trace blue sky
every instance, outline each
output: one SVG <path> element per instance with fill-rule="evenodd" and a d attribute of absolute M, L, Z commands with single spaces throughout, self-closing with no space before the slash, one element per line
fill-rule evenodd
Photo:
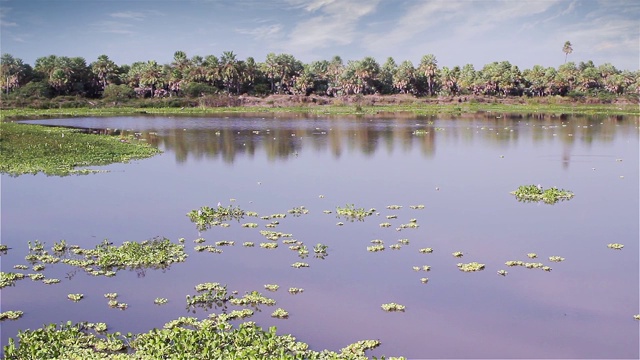
<path fill-rule="evenodd" d="M 591 60 L 597 65 L 608 62 L 620 69 L 638 70 L 640 60 L 640 2 L 633 0 L 620 1 L 572 0 L 256 0 L 0 0 L 0 49 L 32 65 L 38 57 L 51 55 L 84 57 L 89 64 L 104 53 L 119 65 L 151 60 L 169 64 L 176 50 L 185 51 L 188 56 L 220 55 L 224 51 L 233 51 L 241 59 L 251 56 L 261 63 L 268 52 L 287 53 L 306 63 L 339 55 L 346 61 L 372 56 L 382 64 L 390 55 L 398 64 L 407 59 L 417 65 L 424 54 L 435 54 L 440 66 L 472 64 L 478 69 L 490 62 L 507 60 L 523 69 L 537 65 L 557 67 L 564 62 L 563 43 L 570 40 L 574 50 L 568 60 L 577 62 Z"/>

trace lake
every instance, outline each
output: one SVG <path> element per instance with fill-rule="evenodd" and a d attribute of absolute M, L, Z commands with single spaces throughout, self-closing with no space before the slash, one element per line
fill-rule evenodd
<path fill-rule="evenodd" d="M 29 273 L 33 270 L 13 270 L 14 265 L 27 264 L 28 242 L 38 239 L 49 248 L 60 239 L 89 249 L 107 239 L 115 244 L 164 237 L 176 242 L 184 237 L 187 260 L 163 270 L 121 271 L 114 277 L 94 277 L 65 264 L 48 265 L 43 273 L 62 282 L 53 286 L 26 279 L 2 290 L 2 311 L 23 310 L 22 319 L 2 322 L 2 346 L 21 329 L 34 329 L 48 323 L 72 321 L 107 322 L 110 331 L 145 332 L 183 315 L 204 318 L 217 309 L 186 309 L 185 295 L 195 294 L 194 285 L 216 281 L 241 294 L 255 290 L 278 301 L 275 307 L 264 307 L 250 319 L 262 327 L 277 326 L 279 334 L 290 333 L 316 350 L 337 350 L 358 340 L 379 339 L 383 344 L 368 355 L 405 356 L 409 358 L 638 358 L 640 332 L 633 315 L 639 314 L 639 118 L 486 114 L 476 115 L 422 117 L 387 115 L 372 117 L 340 117 L 298 116 L 160 117 L 75 118 L 32 121 L 28 123 L 90 128 L 97 132 L 137 136 L 165 151 L 158 157 L 94 168 L 109 172 L 84 176 L 50 177 L 41 174 L 16 177 L 2 176 L 2 242 L 11 248 L 1 258 L 2 271 Z M 200 232 L 186 215 L 190 210 L 219 204 L 237 206 L 264 216 L 304 206 L 309 214 L 284 217 L 274 229 L 264 227 L 273 220 L 250 218 Z M 518 202 L 509 192 L 529 184 L 570 189 L 576 197 L 554 204 Z M 309 247 L 311 255 L 303 260 L 283 242 L 274 250 L 259 247 L 264 229 L 290 233 Z M 349 204 L 376 211 L 361 222 L 336 218 L 336 208 Z M 201 236 L 206 246 L 225 240 L 236 242 L 218 254 L 193 250 Z M 125 311 L 109 308 L 104 293 L 118 292 L 118 300 L 130 305 Z M 553 271 L 505 265 L 510 260 L 542 262 Z M 486 266 L 482 272 L 461 272 L 455 264 L 478 261 Z M 384 312 L 380 305 L 395 302 L 406 306 L 405 312 Z M 320 242 L 328 246 L 326 258 L 314 258 L 312 247 Z M 289 312 L 289 319 L 271 318 L 270 313 L 279 306 Z M 377 238 L 385 243 L 385 251 L 366 251 Z M 77 304 L 66 299 L 68 293 L 82 293 L 86 297 Z M 608 249 L 609 242 L 625 244 L 623 250 Z M 264 284 L 280 284 L 277 292 L 266 291 Z M 156 297 L 168 298 L 167 305 L 153 305 Z M 289 286 L 305 289 L 297 295 L 287 293 Z M 308 262 L 309 268 L 292 268 L 297 261 Z M 241 227 L 246 222 L 259 223 L 258 229 Z M 565 257 L 563 262 L 549 262 L 549 256 Z M 413 220 L 418 228 L 401 228 Z M 253 248 L 241 246 L 246 241 L 256 242 Z M 412 269 L 428 265 L 430 272 Z M 418 252 L 429 246 L 434 253 Z M 451 255 L 460 250 L 462 258 Z"/>

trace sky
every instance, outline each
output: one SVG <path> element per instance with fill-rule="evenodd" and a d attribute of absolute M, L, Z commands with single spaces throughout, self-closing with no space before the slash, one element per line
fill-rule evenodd
<path fill-rule="evenodd" d="M 638 70 L 640 66 L 640 0 L 292 0 L 0 0 L 0 50 L 33 65 L 37 58 L 52 55 L 85 58 L 88 64 L 104 53 L 119 65 L 151 60 L 164 64 L 172 62 L 174 51 L 184 51 L 189 56 L 221 55 L 225 51 L 233 51 L 241 61 L 249 56 L 262 63 L 268 53 L 287 53 L 307 64 L 316 60 L 329 60 L 338 54 L 345 62 L 371 56 L 381 64 L 390 56 L 399 64 L 407 59 L 417 66 L 424 54 L 435 54 L 439 66 L 474 65 L 477 70 L 494 61 L 508 61 L 522 69 L 537 65 L 557 67 L 565 62 L 565 54 L 562 50 L 565 41 L 571 41 L 573 49 L 567 60 L 577 62 L 591 60 L 597 65 L 609 63 L 622 70 Z"/>

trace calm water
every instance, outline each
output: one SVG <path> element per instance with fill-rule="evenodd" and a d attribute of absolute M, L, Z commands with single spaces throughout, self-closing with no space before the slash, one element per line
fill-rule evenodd
<path fill-rule="evenodd" d="M 166 270 L 122 271 L 112 278 L 92 277 L 63 264 L 47 266 L 44 275 L 63 280 L 59 285 L 46 285 L 26 279 L 2 290 L 1 311 L 22 310 L 26 314 L 19 320 L 2 322 L 2 346 L 20 330 L 65 321 L 106 321 L 112 331 L 145 332 L 180 316 L 206 317 L 208 311 L 187 312 L 185 298 L 201 282 L 219 282 L 238 292 L 257 290 L 273 299 L 291 314 L 287 321 L 269 317 L 275 307 L 265 307 L 251 319 L 264 327 L 277 325 L 279 334 L 291 333 L 317 350 L 338 349 L 361 339 L 380 339 L 383 345 L 369 355 L 402 355 L 412 358 L 639 358 L 639 323 L 632 318 L 639 311 L 639 152 L 638 119 L 617 117 L 509 117 L 492 115 L 479 117 L 382 118 L 246 117 L 220 118 L 152 117 L 91 118 L 33 121 L 38 123 L 106 129 L 111 133 L 136 133 L 165 152 L 155 158 L 101 167 L 110 173 L 62 178 L 41 176 L 2 177 L 2 242 L 12 249 L 1 257 L 2 272 L 12 271 L 15 264 L 26 264 L 27 241 L 39 239 L 49 247 L 61 239 L 89 248 L 107 238 L 117 244 L 163 236 L 175 241 L 184 236 L 189 259 Z M 302 260 L 284 244 L 274 250 L 261 249 L 259 231 L 267 221 L 251 218 L 241 222 L 260 222 L 259 229 L 244 228 L 234 221 L 229 228 L 215 228 L 200 234 L 185 215 L 190 210 L 221 203 L 268 215 L 304 205 L 311 212 L 300 217 L 287 216 L 275 230 L 291 234 L 310 248 L 319 242 L 329 246 L 327 258 Z M 576 194 L 572 200 L 552 205 L 517 202 L 509 192 L 526 183 L 570 189 Z M 380 212 L 364 221 L 335 226 L 340 219 L 322 212 L 350 203 Z M 193 240 L 202 235 L 207 245 L 224 239 L 237 242 L 220 254 L 195 252 Z M 505 260 L 525 260 L 532 251 L 553 271 L 504 266 Z M 109 308 L 103 294 L 116 291 L 129 308 L 124 311 Z M 473 261 L 487 264 L 484 272 L 462 273 L 455 264 Z M 407 306 L 405 313 L 385 313 L 380 306 L 393 301 Z M 373 239 L 383 239 L 388 249 L 378 254 L 365 251 Z M 84 293 L 85 299 L 76 304 L 66 299 L 68 293 Z M 395 231 L 414 217 L 420 228 Z M 297 261 L 308 261 L 310 269 L 294 269 L 289 265 Z M 410 239 L 399 251 L 388 248 L 400 239 Z M 612 241 L 626 245 L 620 252 L 606 248 Z M 414 272 L 412 266 L 431 265 L 431 272 Z M 281 285 L 275 294 L 262 288 L 268 283 Z M 155 297 L 168 297 L 168 305 L 154 306 Z M 548 262 L 553 254 L 567 258 L 563 263 Z M 302 294 L 290 295 L 288 287 L 304 287 Z M 243 241 L 256 241 L 256 248 L 241 247 Z M 433 254 L 419 254 L 422 247 L 433 247 Z M 425 204 L 425 210 L 410 210 L 410 205 Z M 457 250 L 465 254 L 461 260 L 450 255 Z M 387 210 L 387 205 L 403 205 L 401 210 Z M 496 274 L 501 268 L 510 272 L 505 278 Z M 382 222 L 392 222 L 391 228 L 380 228 Z M 418 129 L 428 132 L 423 135 L 411 134 Z"/>

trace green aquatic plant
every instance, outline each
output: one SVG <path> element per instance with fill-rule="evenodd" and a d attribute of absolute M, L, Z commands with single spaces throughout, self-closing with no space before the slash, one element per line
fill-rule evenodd
<path fill-rule="evenodd" d="M 391 224 L 387 222 L 383 222 L 385 223 L 380 223 L 379 226 L 385 228 L 391 227 Z"/>
<path fill-rule="evenodd" d="M 118 295 L 117 293 L 108 293 L 104 294 L 104 297 L 108 299 L 113 300 L 117 299 Z"/>
<path fill-rule="evenodd" d="M 68 248 L 66 241 L 64 239 L 57 242 L 56 241 L 52 247 L 52 251 L 60 253 L 66 251 Z"/>
<path fill-rule="evenodd" d="M 465 263 L 467 264 L 462 263 L 458 263 L 457 266 L 461 271 L 466 272 L 472 272 L 484 270 L 485 266 L 485 264 L 481 264 L 476 262 L 473 262 L 469 263 Z"/>
<path fill-rule="evenodd" d="M 367 247 L 367 251 L 373 252 L 377 252 L 385 250 L 385 249 L 384 245 L 372 245 L 374 246 L 369 246 Z"/>
<path fill-rule="evenodd" d="M 345 219 L 351 221 L 363 221 L 367 217 L 373 215 L 375 209 L 366 210 L 363 208 L 356 208 L 354 204 L 348 204 L 344 207 L 337 207 L 336 210 L 337 216 Z"/>
<path fill-rule="evenodd" d="M 421 278 L 420 280 L 421 282 L 426 284 L 427 282 L 428 284 L 429 279 L 427 278 Z"/>
<path fill-rule="evenodd" d="M 0 244 L 0 255 L 5 254 L 7 253 L 9 248 L 8 247 L 6 244 Z"/>
<path fill-rule="evenodd" d="M 386 218 L 389 219 L 397 219 L 397 215 L 387 215 Z"/>
<path fill-rule="evenodd" d="M 214 244 L 217 246 L 234 246 L 235 242 L 233 241 L 219 241 Z"/>
<path fill-rule="evenodd" d="M 288 213 L 293 215 L 295 217 L 302 216 L 300 215 L 308 214 L 309 210 L 307 209 L 303 206 L 298 206 L 300 207 L 295 207 L 287 211 Z"/>
<path fill-rule="evenodd" d="M 309 266 L 309 264 L 308 263 L 300 262 L 295 262 L 297 263 L 293 263 L 291 266 L 295 268 L 308 268 Z"/>
<path fill-rule="evenodd" d="M 267 249 L 274 249 L 278 247 L 278 243 L 272 242 L 274 243 L 260 243 L 260 247 Z"/>
<path fill-rule="evenodd" d="M 565 258 L 558 256 L 550 256 L 549 259 L 549 261 L 556 262 L 561 262 L 565 260 Z"/>
<path fill-rule="evenodd" d="M 463 253 L 459 251 L 455 252 L 453 252 L 452 255 L 457 258 L 463 257 Z"/>
<path fill-rule="evenodd" d="M 607 247 L 616 250 L 621 250 L 624 246 L 623 244 L 615 243 L 611 243 L 607 245 Z"/>
<path fill-rule="evenodd" d="M 320 243 L 319 243 L 314 246 L 313 250 L 315 254 L 326 254 L 328 247 L 327 245 Z"/>
<path fill-rule="evenodd" d="M 323 213 L 326 214 L 330 214 L 333 212 L 330 210 L 323 210 Z"/>
<path fill-rule="evenodd" d="M 304 290 L 305 289 L 294 287 L 290 287 L 288 290 L 289 293 L 294 294 L 302 293 Z"/>
<path fill-rule="evenodd" d="M 409 245 L 410 242 L 409 239 L 399 239 L 398 242 L 403 245 Z"/>
<path fill-rule="evenodd" d="M 415 229 L 419 227 L 419 225 L 414 221 L 412 221 L 406 224 L 401 224 L 399 228 L 400 229 Z M 416 219 L 411 219 L 414 220 Z"/>
<path fill-rule="evenodd" d="M 78 168 L 87 166 L 104 165 L 120 162 L 126 163 L 134 159 L 148 158 L 161 152 L 157 149 L 132 137 L 122 140 L 117 137 L 82 133 L 82 130 L 65 128 L 14 123 L 2 121 L 0 125 L 0 172 L 15 176 L 40 173 L 56 176 L 66 176 L 74 174 L 88 174 L 100 171 Z"/>
<path fill-rule="evenodd" d="M 345 224 L 342 222 L 337 222 L 336 225 L 338 226 L 342 226 Z"/>
<path fill-rule="evenodd" d="M 259 214 L 256 212 L 252 211 L 248 211 L 244 214 L 248 217 L 259 217 Z"/>
<path fill-rule="evenodd" d="M 15 320 L 23 316 L 23 311 L 16 310 L 18 311 L 7 311 L 0 313 L 0 321 L 9 320 Z"/>
<path fill-rule="evenodd" d="M 285 233 L 273 231 L 265 230 L 261 230 L 260 233 L 262 235 L 267 239 L 269 240 L 276 241 L 283 237 L 288 238 L 292 237 L 293 235 L 289 233 Z"/>
<path fill-rule="evenodd" d="M 392 244 L 394 245 L 390 245 L 389 248 L 393 250 L 397 250 L 401 249 L 402 245 L 400 244 Z"/>
<path fill-rule="evenodd" d="M 238 298 L 233 298 L 229 299 L 230 303 L 237 306 L 256 306 L 261 305 L 272 306 L 276 304 L 275 300 L 264 296 L 256 291 L 254 291 L 245 293 L 242 297 Z"/>
<path fill-rule="evenodd" d="M 77 293 L 79 294 L 69 294 L 68 293 L 67 298 L 72 301 L 77 302 L 83 299 L 85 295 Z"/>
<path fill-rule="evenodd" d="M 424 209 L 425 207 L 425 205 L 412 205 L 408 207 L 410 207 L 410 209 Z"/>
<path fill-rule="evenodd" d="M 432 253 L 433 251 L 433 249 L 431 248 L 423 248 L 419 249 L 419 252 L 422 253 Z"/>
<path fill-rule="evenodd" d="M 222 222 L 224 221 L 235 220 L 240 221 L 245 215 L 245 211 L 238 207 L 234 207 L 231 205 L 224 207 L 219 204 L 217 208 L 213 208 L 206 206 L 204 206 L 199 209 L 190 211 L 187 215 L 191 221 L 196 224 L 197 229 L 200 231 L 204 231 L 214 226 L 220 226 L 227 227 L 230 225 Z"/>
<path fill-rule="evenodd" d="M 562 189 L 558 189 L 554 187 L 545 190 L 539 185 L 522 185 L 524 186 L 519 186 L 517 190 L 511 192 L 511 194 L 515 195 L 518 201 L 529 202 L 537 202 L 542 201 L 548 204 L 554 204 L 560 201 L 571 199 L 574 195 L 572 192 Z"/>
<path fill-rule="evenodd" d="M 168 303 L 168 299 L 164 298 L 157 298 L 154 300 L 154 304 L 158 305 L 162 305 Z"/>
<path fill-rule="evenodd" d="M 31 280 L 36 281 L 42 280 L 46 277 L 41 273 L 37 273 L 33 274 L 27 274 L 27 275 Z"/>
<path fill-rule="evenodd" d="M 498 269 L 497 274 L 503 276 L 505 276 L 509 273 L 505 270 L 499 270 Z"/>
<path fill-rule="evenodd" d="M 195 308 L 199 307 L 206 309 L 210 309 L 213 307 L 224 307 L 227 302 L 234 298 L 228 294 L 226 285 L 222 285 L 218 283 L 203 283 L 195 286 L 195 288 L 198 294 L 192 295 L 186 295 L 187 310 L 195 312 Z"/>
<path fill-rule="evenodd" d="M 18 265 L 14 265 L 14 267 L 13 268 L 17 270 L 27 270 L 29 267 L 27 265 L 19 264 Z"/>
<path fill-rule="evenodd" d="M 279 285 L 275 284 L 265 284 L 264 286 L 266 290 L 271 291 L 277 291 L 279 289 Z"/>
<path fill-rule="evenodd" d="M 254 247 L 255 245 L 255 243 L 253 242 L 243 242 L 242 246 L 243 245 L 245 247 Z"/>
<path fill-rule="evenodd" d="M 640 320 L 640 314 L 637 314 L 632 317 L 636 320 Z"/>
<path fill-rule="evenodd" d="M 285 310 L 281 308 L 277 308 L 276 311 L 275 309 L 271 315 L 271 317 L 283 319 L 285 319 L 289 317 L 289 313 Z"/>
<path fill-rule="evenodd" d="M 203 243 L 207 240 L 206 239 L 201 237 L 196 239 L 192 242 L 199 244 Z"/>
<path fill-rule="evenodd" d="M 107 324 L 102 322 L 98 322 L 100 323 L 86 323 L 86 327 L 90 329 L 94 329 L 96 332 L 101 333 L 106 332 L 108 328 Z"/>
<path fill-rule="evenodd" d="M 527 256 L 528 257 L 532 259 L 537 258 L 537 254 L 535 253 L 528 253 Z"/>
<path fill-rule="evenodd" d="M 60 281 L 59 279 L 51 278 L 49 279 L 45 279 L 41 281 L 45 284 L 51 285 L 49 284 L 55 284 L 60 283 Z"/>
<path fill-rule="evenodd" d="M 398 205 L 390 205 L 386 207 L 387 209 L 392 210 L 398 210 L 402 208 L 402 206 Z"/>
<path fill-rule="evenodd" d="M 251 228 L 257 228 L 258 226 L 258 224 L 256 223 L 246 223 L 242 224 L 242 227 Z"/>
<path fill-rule="evenodd" d="M 402 305 L 395 303 L 385 303 L 387 304 L 382 304 L 381 306 L 384 311 L 391 312 L 404 312 L 406 307 L 403 305 Z"/>
<path fill-rule="evenodd" d="M 383 244 L 383 240 L 379 239 L 376 239 L 369 241 L 374 244 Z"/>

